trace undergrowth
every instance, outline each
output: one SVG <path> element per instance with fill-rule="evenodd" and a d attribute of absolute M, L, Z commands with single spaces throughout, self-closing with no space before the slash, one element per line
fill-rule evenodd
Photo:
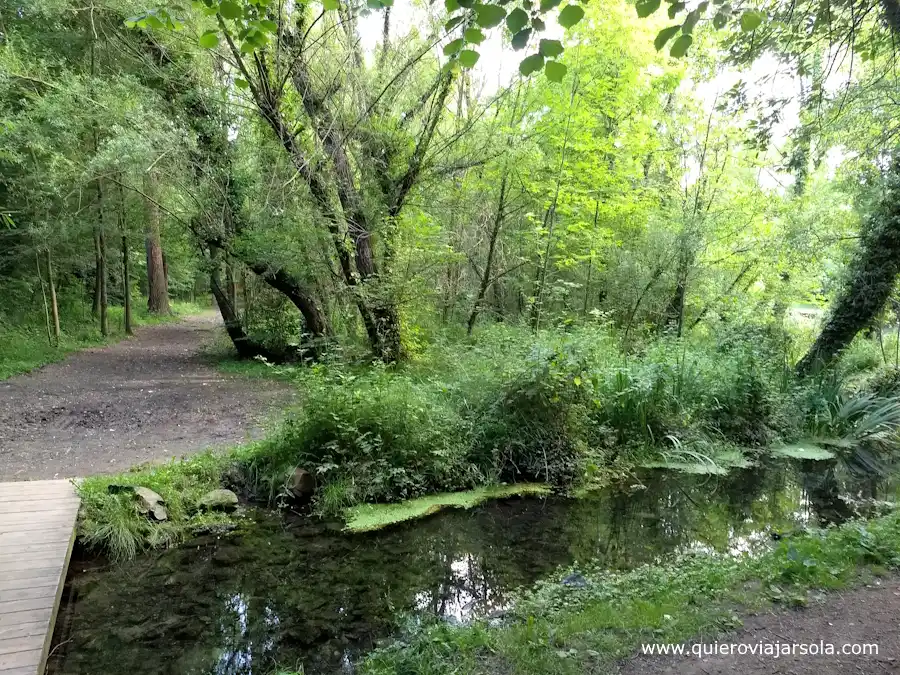
<path fill-rule="evenodd" d="M 291 380 L 300 392 L 298 408 L 263 440 L 234 451 L 200 472 L 192 460 L 140 476 L 125 474 L 127 480 L 159 481 L 160 493 L 177 505 L 200 489 L 228 485 L 272 505 L 283 501 L 292 475 L 300 468 L 315 477 L 314 511 L 326 516 L 344 516 L 348 508 L 365 503 L 391 503 L 429 495 L 510 483 L 540 482 L 570 493 L 603 487 L 626 478 L 636 466 L 653 466 L 695 473 L 726 473 L 732 467 L 749 467 L 771 451 L 800 459 L 828 458 L 843 461 L 849 468 L 876 471 L 889 464 L 900 428 L 900 403 L 887 378 L 870 378 L 874 391 L 839 370 L 800 382 L 790 370 L 788 335 L 744 328 L 685 341 L 665 336 L 649 339 L 642 347 L 623 352 L 613 330 L 601 323 L 566 332 L 546 331 L 535 336 L 515 327 L 497 326 L 480 334 L 475 342 L 435 342 L 402 366 L 349 365 L 338 358 L 311 366 L 289 367 L 258 363 L 241 366 L 242 372 Z M 142 547 L 169 544 L 190 531 L 191 519 L 177 516 L 182 525 L 153 526 L 139 519 L 116 498 L 90 500 L 83 523 L 87 541 L 127 557 Z"/>

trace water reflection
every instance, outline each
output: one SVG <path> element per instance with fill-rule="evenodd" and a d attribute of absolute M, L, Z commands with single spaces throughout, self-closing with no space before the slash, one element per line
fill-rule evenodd
<path fill-rule="evenodd" d="M 662 473 L 648 474 L 639 486 L 585 500 L 506 500 L 468 511 L 454 511 L 378 534 L 343 536 L 331 524 L 300 519 L 288 522 L 259 512 L 254 526 L 230 538 L 204 537 L 179 548 L 118 566 L 84 558 L 73 562 L 50 671 L 58 675 L 160 675 L 243 675 L 267 673 L 277 663 L 315 673 L 353 673 L 353 663 L 379 639 L 389 636 L 402 621 L 433 615 L 457 623 L 506 607 L 512 590 L 531 583 L 560 566 L 598 558 L 611 568 L 628 568 L 675 551 L 716 551 L 745 556 L 770 542 L 770 530 L 784 531 L 805 525 L 814 515 L 813 498 L 829 492 L 809 489 L 810 483 L 788 481 L 782 472 L 755 470 L 716 479 L 691 480 Z"/>

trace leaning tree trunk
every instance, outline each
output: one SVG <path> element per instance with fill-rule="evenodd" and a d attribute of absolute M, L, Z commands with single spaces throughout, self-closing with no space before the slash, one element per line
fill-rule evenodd
<path fill-rule="evenodd" d="M 267 360 L 275 362 L 283 360 L 282 356 L 277 354 L 249 338 L 245 331 L 229 294 L 223 287 L 221 283 L 217 247 L 210 245 L 210 286 L 229 336 L 240 358 L 251 358 L 262 357 Z"/>
<path fill-rule="evenodd" d="M 894 163 L 886 179 L 884 193 L 879 204 L 864 227 L 858 250 L 848 269 L 846 283 L 835 301 L 824 326 L 813 345 L 797 365 L 799 375 L 807 375 L 832 362 L 853 340 L 859 331 L 869 327 L 888 301 L 894 289 L 896 277 L 900 271 L 900 158 Z"/>
<path fill-rule="evenodd" d="M 160 212 L 158 204 L 154 201 L 156 192 L 154 188 L 150 190 L 151 199 L 148 204 L 149 214 L 146 232 L 147 270 L 148 304 L 148 312 L 160 315 L 170 313 L 166 274 L 160 235 Z M 155 188 L 155 178 L 151 175 L 149 180 L 151 187 Z"/>

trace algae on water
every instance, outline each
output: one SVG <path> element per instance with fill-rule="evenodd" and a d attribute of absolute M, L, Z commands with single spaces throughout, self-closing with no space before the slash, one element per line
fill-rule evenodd
<path fill-rule="evenodd" d="M 537 495 L 548 495 L 551 491 L 550 487 L 544 484 L 525 483 L 491 486 L 461 492 L 441 493 L 397 503 L 383 504 L 363 504 L 348 508 L 345 513 L 346 523 L 345 530 L 352 532 L 366 532 L 381 529 L 390 525 L 431 515 L 445 508 L 471 508 L 489 500 L 514 496 Z"/>

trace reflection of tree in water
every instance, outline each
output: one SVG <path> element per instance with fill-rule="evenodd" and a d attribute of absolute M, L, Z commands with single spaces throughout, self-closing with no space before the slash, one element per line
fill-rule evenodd
<path fill-rule="evenodd" d="M 626 568 L 698 542 L 725 551 L 735 535 L 752 528 L 745 523 L 747 508 L 734 508 L 721 484 L 656 473 L 642 479 L 646 489 L 629 493 L 612 491 L 591 500 L 507 500 L 467 511 L 453 511 L 376 534 L 344 536 L 324 524 L 304 520 L 290 523 L 263 516 L 240 536 L 218 540 L 212 537 L 125 565 L 75 576 L 70 586 L 76 597 L 68 608 L 71 631 L 59 640 L 72 640 L 58 651 L 50 671 L 59 675 L 89 675 L 161 673 L 235 675 L 263 672 L 275 663 L 304 665 L 307 673 L 341 673 L 377 639 L 390 635 L 402 615 L 435 615 L 461 621 L 506 605 L 511 589 L 529 585 L 562 565 L 598 558 L 609 567 Z M 762 508 L 750 499 L 749 509 L 771 510 L 785 501 L 779 496 Z M 751 526 L 765 527 L 762 519 Z"/>

